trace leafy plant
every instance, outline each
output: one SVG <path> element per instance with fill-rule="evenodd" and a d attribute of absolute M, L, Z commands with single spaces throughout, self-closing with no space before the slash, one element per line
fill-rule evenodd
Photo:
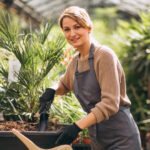
<path fill-rule="evenodd" d="M 118 34 L 120 35 L 122 43 L 122 47 L 123 47 L 125 51 L 121 54 L 122 60 L 127 76 L 128 91 L 130 95 L 129 95 L 132 101 L 132 109 L 131 109 L 137 122 L 139 123 L 146 119 L 148 119 L 149 110 L 149 106 L 147 102 L 149 102 L 150 100 L 150 13 L 141 13 L 140 16 L 140 20 L 132 19 L 130 23 L 129 22 L 121 21 L 119 23 L 120 25 L 118 29 Z M 146 129 L 149 129 L 148 125 L 146 125 Z M 145 124 L 143 127 L 145 128 Z"/>
<path fill-rule="evenodd" d="M 24 115 L 24 114 L 29 116 L 32 118 L 38 110 L 38 99 L 40 95 L 44 89 L 42 84 L 52 68 L 58 63 L 59 63 L 63 56 L 63 48 L 66 43 L 65 39 L 59 31 L 53 31 L 53 21 L 50 21 L 44 25 L 41 25 L 39 30 L 32 31 L 31 29 L 29 33 L 20 33 L 19 28 L 16 24 L 12 24 L 9 15 L 8 17 L 2 16 L 0 22 L 0 47 L 7 51 L 9 51 L 12 55 L 14 60 L 18 60 L 21 64 L 21 68 L 19 73 L 14 72 L 18 78 L 18 82 L 10 82 L 8 79 L 8 67 L 6 67 L 1 62 L 0 69 L 0 73 L 3 79 L 3 83 L 2 88 L 5 90 L 0 92 L 1 97 L 0 102 L 0 111 L 3 111 L 5 113 L 12 113 Z"/>
<path fill-rule="evenodd" d="M 84 117 L 86 114 L 81 107 L 81 106 L 75 97 L 73 93 L 70 93 L 66 95 L 59 97 L 61 96 L 56 97 L 55 101 L 54 101 L 52 106 L 51 107 L 50 117 L 51 119 L 55 119 L 58 120 L 59 123 L 72 123 L 77 121 Z"/>
<path fill-rule="evenodd" d="M 62 96 L 57 96 L 53 103 L 51 107 L 50 114 L 50 121 L 55 122 L 53 123 L 57 128 L 57 123 L 60 124 L 70 124 L 75 122 L 79 120 L 85 116 L 86 114 L 79 103 L 75 97 L 75 96 L 71 91 L 69 94 Z M 84 139 L 87 138 L 89 139 L 88 129 L 86 128 L 80 133 L 78 137 L 74 142 L 78 142 L 83 143 Z"/>

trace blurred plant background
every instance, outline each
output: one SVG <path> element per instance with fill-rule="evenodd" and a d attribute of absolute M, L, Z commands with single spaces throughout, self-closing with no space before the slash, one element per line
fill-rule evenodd
<path fill-rule="evenodd" d="M 117 34 L 121 36 L 120 41 L 122 41 L 120 46 L 122 47 L 123 51 L 120 55 L 120 59 L 122 60 L 123 64 L 126 74 L 127 79 L 128 93 L 130 98 L 132 102 L 132 109 L 131 109 L 137 122 L 141 128 L 142 129 L 149 130 L 150 128 L 149 123 L 148 125 L 150 110 L 149 112 L 150 104 L 150 52 L 150 13 L 145 13 L 141 12 L 139 16 L 139 20 L 133 19 L 131 19 L 131 22 L 119 21 L 119 26 L 117 29 Z"/>
<path fill-rule="evenodd" d="M 39 29 L 35 29 L 31 26 L 29 27 L 24 20 L 22 20 L 16 15 L 9 13 L 1 8 L 0 35 L 1 35 L 0 42 L 0 50 L 1 54 L 0 65 L 0 77 L 1 75 L 0 86 L 1 89 L 0 94 L 0 108 L 3 112 L 11 114 L 15 113 L 22 114 L 27 114 L 33 117 L 37 111 L 38 104 L 38 97 L 46 87 L 55 85 L 59 79 L 61 75 L 63 75 L 68 64 L 76 51 L 69 45 L 65 46 L 63 36 L 59 33 L 61 32 L 57 25 L 51 21 L 44 26 L 42 24 Z M 92 34 L 95 39 L 101 44 L 107 45 L 113 49 L 117 54 L 124 67 L 127 78 L 127 86 L 129 97 L 132 102 L 131 110 L 133 113 L 135 118 L 138 123 L 148 119 L 150 94 L 149 90 L 150 84 L 149 74 L 150 54 L 149 50 L 150 48 L 149 44 L 150 30 L 149 28 L 150 24 L 149 13 L 141 12 L 138 18 L 124 19 L 121 15 L 117 13 L 117 7 L 112 7 L 110 8 L 96 8 L 89 11 L 93 20 L 94 30 Z M 69 107 L 65 107 L 66 104 L 79 107 L 79 114 L 82 113 L 85 115 L 81 109 L 73 94 L 69 93 L 68 95 L 56 98 L 55 106 L 53 106 L 52 113 L 54 118 L 59 118 L 60 122 L 70 123 L 76 120 L 72 115 L 69 116 L 62 113 L 56 113 L 56 109 L 59 107 L 71 113 Z M 9 65 L 9 60 L 18 60 L 21 64 L 21 69 L 18 78 L 18 82 L 13 82 L 9 83 L 8 79 Z M 61 101 L 57 103 L 57 99 L 61 99 Z M 59 53 L 57 58 L 55 54 Z M 61 49 L 60 53 L 57 52 Z M 55 117 L 54 114 L 58 114 Z"/>

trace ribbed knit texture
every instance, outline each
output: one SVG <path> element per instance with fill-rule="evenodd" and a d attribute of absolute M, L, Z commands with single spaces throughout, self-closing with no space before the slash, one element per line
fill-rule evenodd
<path fill-rule="evenodd" d="M 125 75 L 122 67 L 115 53 L 110 48 L 103 46 L 97 46 L 99 47 L 95 47 L 94 56 L 94 68 L 96 75 L 96 77 L 99 83 L 101 90 L 101 101 L 97 103 L 93 109 L 91 109 L 91 112 L 93 112 L 97 120 L 97 122 L 101 122 L 102 120 L 109 119 L 109 117 L 117 112 L 119 108 L 119 105 L 126 105 L 130 107 L 131 103 L 126 93 L 126 86 Z M 78 71 L 81 72 L 88 70 L 90 68 L 88 58 L 88 56 L 84 57 L 84 59 L 79 58 L 79 55 L 75 55 L 72 60 L 68 66 L 66 72 L 62 78 L 61 77 L 61 82 L 64 86 L 66 90 L 64 94 L 68 92 L 73 90 L 75 68 L 77 59 L 78 59 Z"/>

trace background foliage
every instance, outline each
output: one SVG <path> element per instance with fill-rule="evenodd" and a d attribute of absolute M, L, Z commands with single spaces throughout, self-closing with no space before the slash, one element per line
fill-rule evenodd
<path fill-rule="evenodd" d="M 0 47 L 5 51 L 9 52 L 13 60 L 17 60 L 21 63 L 21 68 L 19 74 L 15 72 L 15 73 L 18 78 L 18 82 L 9 81 L 8 77 L 8 62 L 11 58 L 4 62 L 7 64 L 7 65 L 1 62 L 0 66 L 0 72 L 2 79 L 1 88 L 3 89 L 0 94 L 1 95 L 0 104 L 0 111 L 6 114 L 10 114 L 14 113 L 20 115 L 25 115 L 32 119 L 38 110 L 38 102 L 39 96 L 44 90 L 43 82 L 49 73 L 52 68 L 63 58 L 63 49 L 66 43 L 64 38 L 61 33 L 55 30 L 55 34 L 51 32 L 53 25 L 53 21 L 50 21 L 46 24 L 41 26 L 39 30 L 32 31 L 31 29 L 28 33 L 23 32 L 19 32 L 19 26 L 15 23 L 13 23 L 11 16 L 7 14 L 2 14 L 0 22 Z"/>
<path fill-rule="evenodd" d="M 132 104 L 132 109 L 131 109 L 137 122 L 140 123 L 147 122 L 149 118 L 149 110 L 150 90 L 150 13 L 141 13 L 139 17 L 139 20 L 133 19 L 131 19 L 131 22 L 126 22 L 121 20 L 119 21 L 119 25 L 117 29 L 118 36 L 120 36 L 119 43 L 118 43 L 123 50 L 119 55 L 125 70 L 127 79 L 127 84 L 129 97 L 131 98 Z M 149 126 L 145 124 L 143 127 L 144 128 L 149 129 Z"/>
<path fill-rule="evenodd" d="M 38 103 L 37 101 L 39 96 L 45 88 L 56 84 L 61 76 L 65 71 L 67 65 L 71 59 L 75 52 L 68 44 L 63 50 L 64 54 L 64 58 L 61 57 L 57 62 L 61 62 L 58 64 L 54 63 L 53 67 L 51 66 L 48 70 L 43 67 L 49 58 L 55 58 L 51 55 L 47 55 L 51 49 L 57 49 L 56 44 L 59 40 L 54 41 L 55 38 L 48 38 L 50 41 L 44 39 L 49 36 L 47 31 L 51 30 L 51 35 L 55 32 L 54 28 L 57 29 L 57 25 L 53 26 L 53 29 L 47 27 L 50 25 L 42 26 L 39 31 L 32 31 L 28 29 L 24 29 L 24 25 L 22 27 L 11 29 L 9 24 L 6 23 L 8 28 L 4 27 L 8 33 L 4 40 L 2 37 L 3 34 L 1 30 L 1 45 L 2 49 L 0 49 L 1 55 L 0 80 L 1 87 L 0 94 L 0 100 L 1 110 L 6 111 L 9 107 L 12 113 L 15 113 L 7 99 L 9 97 L 11 102 L 16 105 L 16 109 L 20 114 L 23 112 L 33 114 L 37 111 Z M 92 18 L 94 26 L 94 30 L 92 34 L 99 43 L 111 47 L 117 54 L 124 68 L 127 81 L 127 89 L 128 95 L 132 103 L 131 110 L 138 125 L 142 128 L 149 129 L 148 124 L 143 123 L 148 122 L 149 116 L 149 103 L 150 95 L 149 97 L 150 76 L 150 51 L 149 53 L 150 45 L 150 14 L 141 12 L 140 16 L 136 18 L 124 18 L 119 14 L 117 12 L 117 8 L 113 7 L 111 8 L 99 8 L 91 10 L 89 12 Z M 69 93 L 68 95 L 60 97 L 61 96 L 56 97 L 50 113 L 51 119 L 56 119 L 63 123 L 70 123 L 82 118 L 85 114 L 72 93 Z M 25 73 L 29 76 L 23 76 L 26 78 L 19 78 L 21 83 L 12 83 L 7 92 L 7 97 L 3 98 L 4 91 L 8 88 L 8 60 L 14 59 L 14 55 L 22 63 L 22 67 L 20 75 Z M 28 103 L 31 99 L 35 99 L 36 105 L 35 109 L 30 109 L 34 107 L 26 103 Z M 22 48 L 24 52 L 23 58 L 20 59 L 21 54 L 16 50 Z M 7 39 L 6 45 L 2 44 L 2 41 Z M 42 70 L 45 70 L 45 74 L 41 74 Z M 11 97 L 9 93 L 13 93 Z M 23 43 L 23 46 L 18 46 Z M 25 110 L 25 107 L 30 108 Z M 22 32 L 20 35 L 20 28 Z M 14 53 L 12 55 L 12 48 Z"/>

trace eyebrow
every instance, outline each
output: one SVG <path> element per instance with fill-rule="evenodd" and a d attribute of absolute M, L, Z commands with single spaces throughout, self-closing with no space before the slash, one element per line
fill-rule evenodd
<path fill-rule="evenodd" d="M 74 26 L 78 25 L 81 26 L 81 25 L 77 23 L 72 26 Z M 63 28 L 70 28 L 67 26 L 63 26 Z"/>

